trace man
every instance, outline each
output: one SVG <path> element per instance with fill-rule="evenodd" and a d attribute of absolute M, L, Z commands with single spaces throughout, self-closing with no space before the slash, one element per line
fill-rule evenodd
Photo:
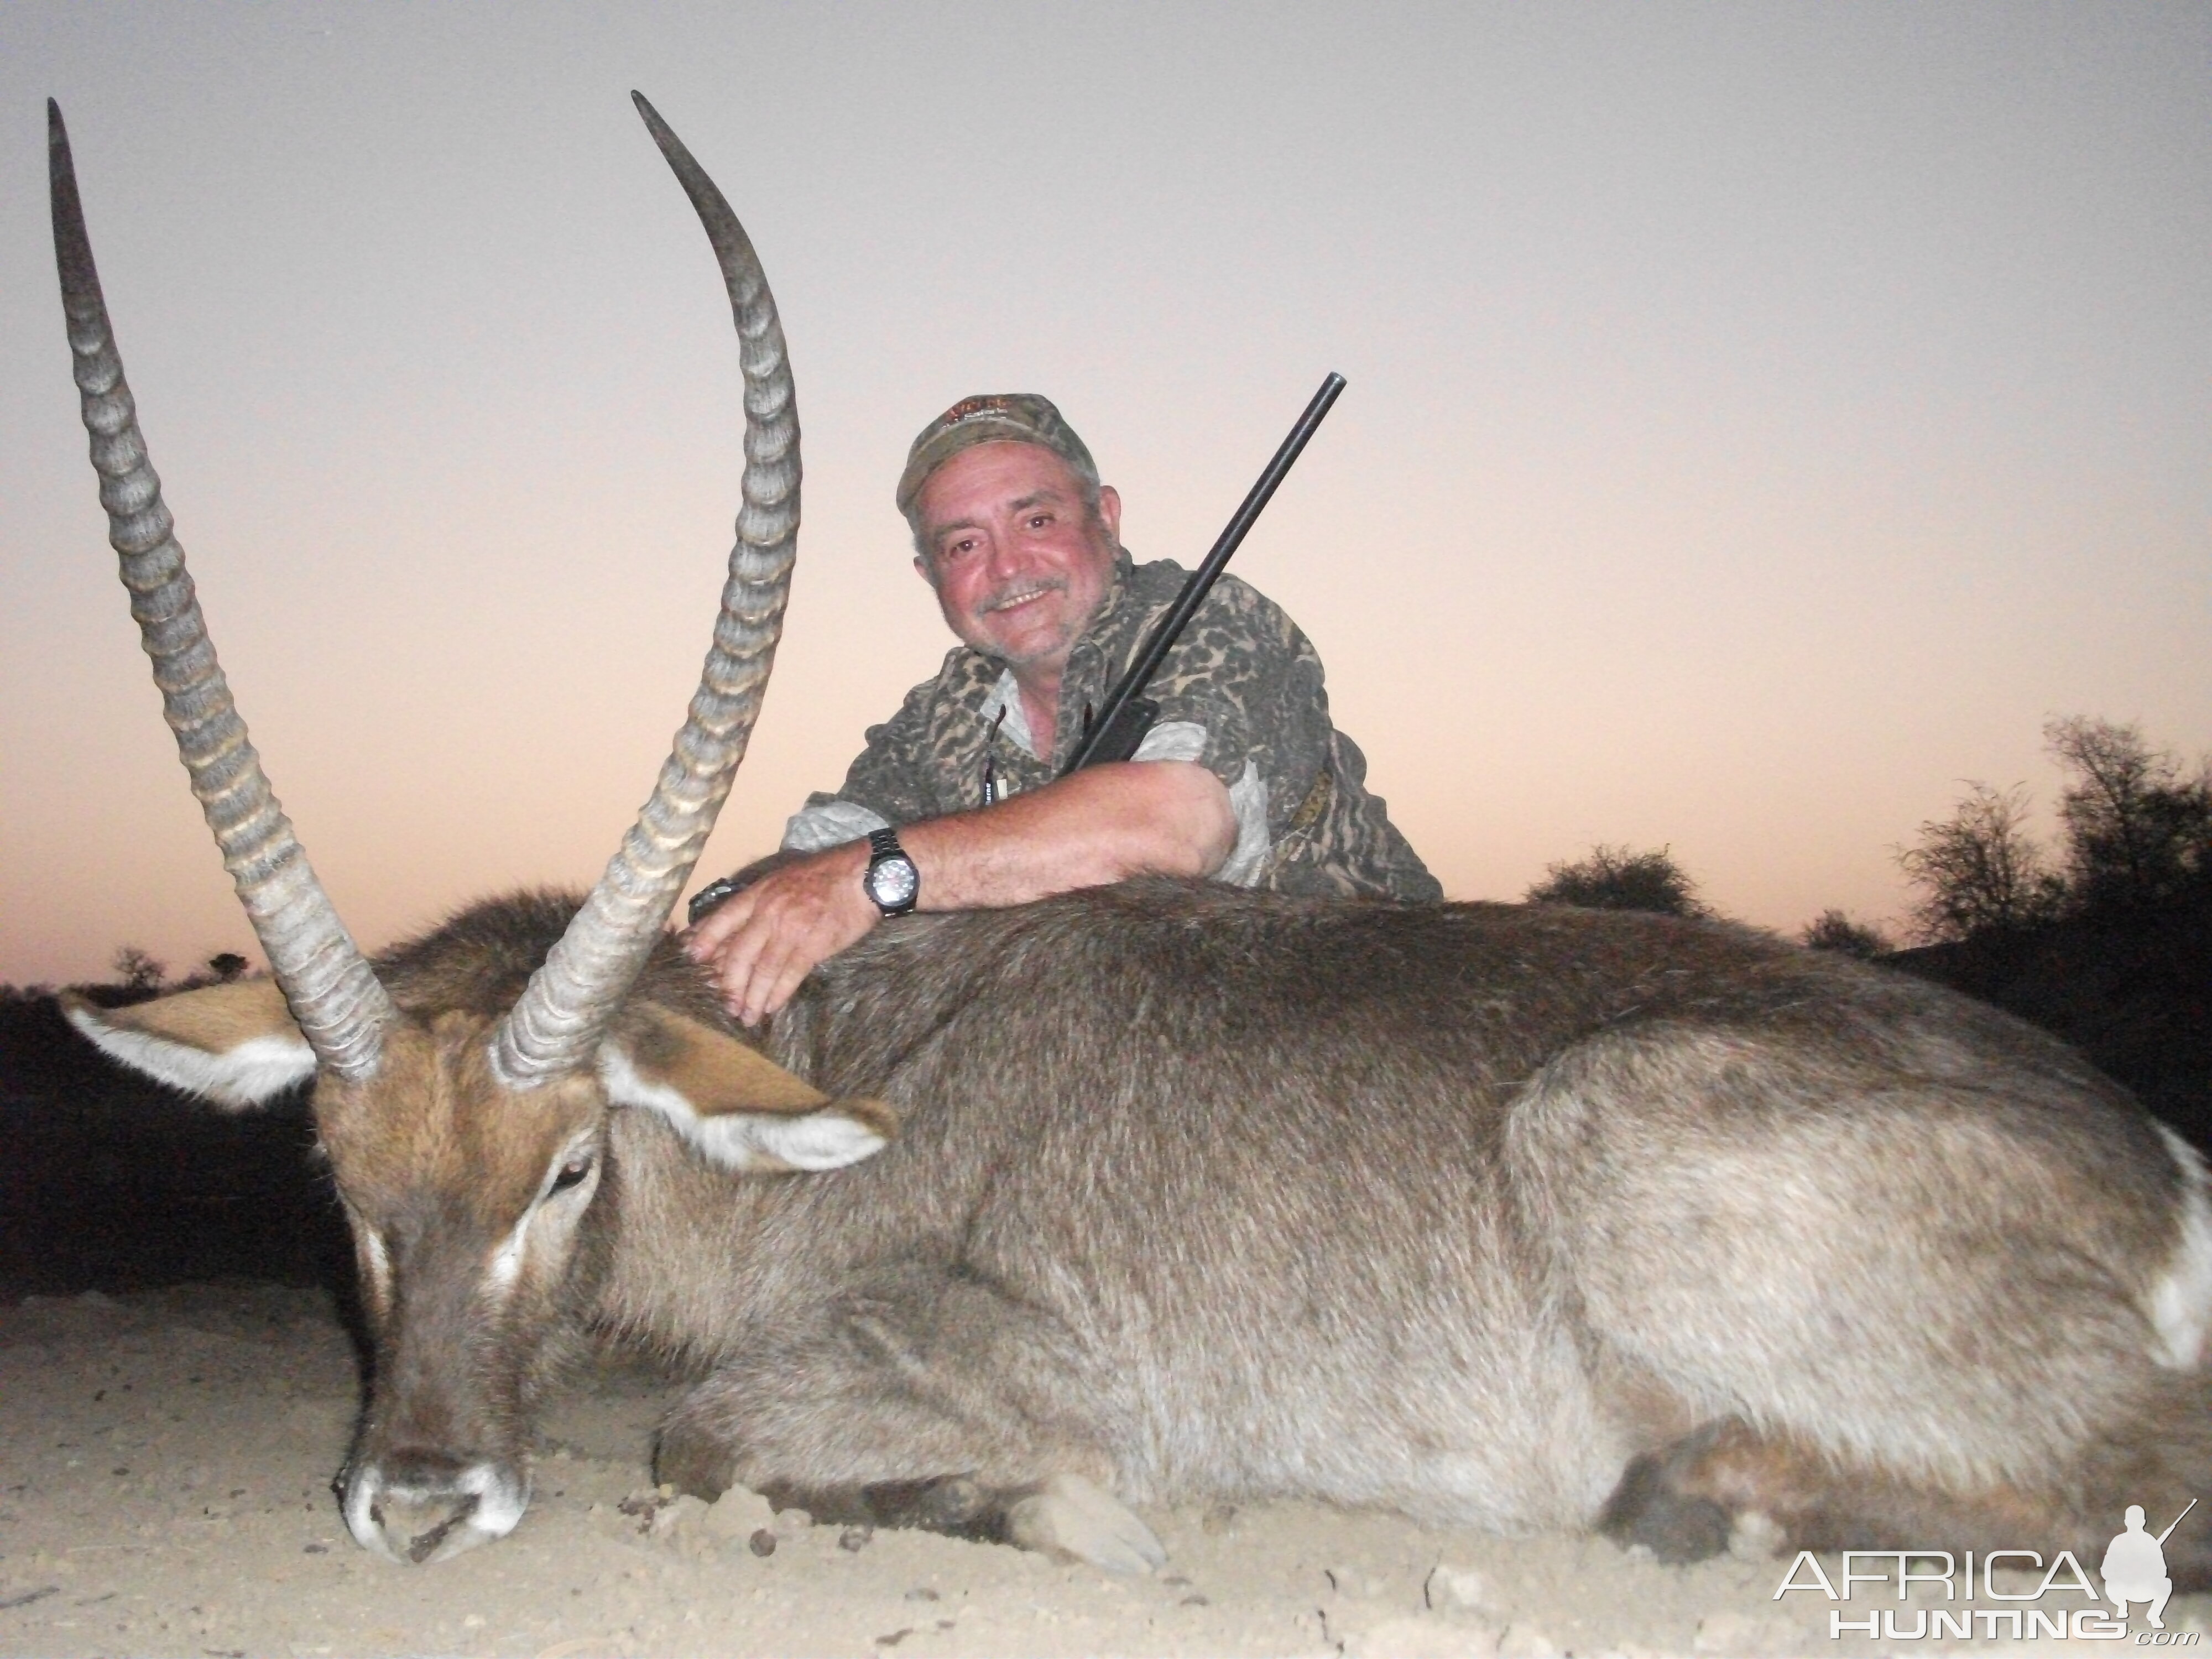
<path fill-rule="evenodd" d="M 1442 890 L 1364 784 L 1364 757 L 1330 723 L 1319 659 L 1281 611 L 1234 576 L 1218 582 L 1148 687 L 1160 717 L 1133 759 L 1058 777 L 1084 726 L 1182 586 L 1186 573 L 1170 561 L 1135 566 L 1119 544 L 1120 500 L 1052 404 L 1031 394 L 965 398 L 931 422 L 914 441 L 896 498 L 915 535 L 915 564 L 961 644 L 885 724 L 871 729 L 837 795 L 815 794 L 787 826 L 783 851 L 697 924 L 689 941 L 735 1016 L 751 1024 L 781 1007 L 814 965 L 865 935 L 883 917 L 914 909 L 995 908 L 1149 872 L 1201 878 L 1297 893 L 1437 900 Z"/>

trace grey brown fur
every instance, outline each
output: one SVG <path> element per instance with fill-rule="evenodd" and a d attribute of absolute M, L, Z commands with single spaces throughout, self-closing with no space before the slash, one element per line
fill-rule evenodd
<path fill-rule="evenodd" d="M 732 1182 L 643 1113 L 608 1115 L 609 1180 L 587 1214 L 569 1316 L 715 1368 L 667 1427 L 663 1474 L 709 1496 L 733 1479 L 830 1511 L 867 1509 L 869 1486 L 953 1477 L 1011 1495 L 1074 1472 L 1135 1502 L 1299 1495 L 1504 1529 L 1607 1524 L 1672 1554 L 1698 1553 L 1747 1510 L 1768 1514 L 1795 1543 L 1960 1548 L 2100 1545 L 2128 1501 L 2173 1510 L 2212 1473 L 2202 1375 L 2158 1363 L 2150 1302 L 2180 1249 L 2186 1169 L 2141 1109 L 2060 1045 L 1995 1012 L 1920 982 L 1723 927 L 1571 909 L 1314 902 L 1154 882 L 890 927 L 820 969 L 772 1031 L 771 1053 L 829 1093 L 880 1096 L 904 1114 L 901 1139 L 849 1170 Z M 404 1006 L 418 978 L 490 1011 L 527 962 L 487 972 L 482 942 L 517 916 L 493 908 L 382 975 Z M 644 994 L 701 998 L 671 952 Z M 2176 1577 L 2202 1580 L 2208 1557 L 2177 1535 Z"/>

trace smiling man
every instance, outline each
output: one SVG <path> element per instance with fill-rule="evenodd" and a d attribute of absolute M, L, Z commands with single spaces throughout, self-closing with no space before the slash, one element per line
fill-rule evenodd
<path fill-rule="evenodd" d="M 1294 893 L 1437 900 L 1442 890 L 1364 785 L 1364 757 L 1330 721 L 1319 658 L 1282 611 L 1235 576 L 1220 580 L 1148 686 L 1160 715 L 1133 759 L 1058 777 L 1095 709 L 1183 586 L 1187 573 L 1169 560 L 1135 566 L 1118 542 L 1121 501 L 1052 403 L 1030 393 L 968 398 L 933 421 L 913 443 L 896 497 L 915 536 L 915 563 L 960 644 L 886 724 L 873 727 L 836 795 L 816 793 L 788 824 L 781 854 L 697 923 L 689 941 L 735 1015 L 751 1024 L 781 1006 L 809 969 L 890 915 L 911 910 L 996 908 L 1148 872 L 1199 877 Z"/>

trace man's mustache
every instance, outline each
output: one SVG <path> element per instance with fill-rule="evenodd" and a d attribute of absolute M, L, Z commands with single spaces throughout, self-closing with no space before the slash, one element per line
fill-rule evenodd
<path fill-rule="evenodd" d="M 1042 579 L 1027 578 L 1005 584 L 985 597 L 975 609 L 977 615 L 986 615 L 1003 609 L 1013 603 L 1031 599 L 1049 592 L 1066 592 L 1070 584 L 1063 578 Z"/>

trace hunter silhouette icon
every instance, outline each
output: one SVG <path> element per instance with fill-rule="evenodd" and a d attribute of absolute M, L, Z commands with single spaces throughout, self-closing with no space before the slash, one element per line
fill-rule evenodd
<path fill-rule="evenodd" d="M 2112 1539 L 2100 1569 L 2108 1599 L 2113 1602 L 2122 1620 L 2127 1620 L 2130 1601 L 2148 1602 L 2148 1620 L 2154 1628 L 2164 1629 L 2161 1613 L 2173 1589 L 2163 1558 L 2162 1544 L 2198 1500 L 2192 1498 L 2170 1525 L 2154 1537 L 2144 1531 L 2145 1512 L 2140 1505 L 2129 1505 L 2124 1515 L 2125 1531 Z"/>

